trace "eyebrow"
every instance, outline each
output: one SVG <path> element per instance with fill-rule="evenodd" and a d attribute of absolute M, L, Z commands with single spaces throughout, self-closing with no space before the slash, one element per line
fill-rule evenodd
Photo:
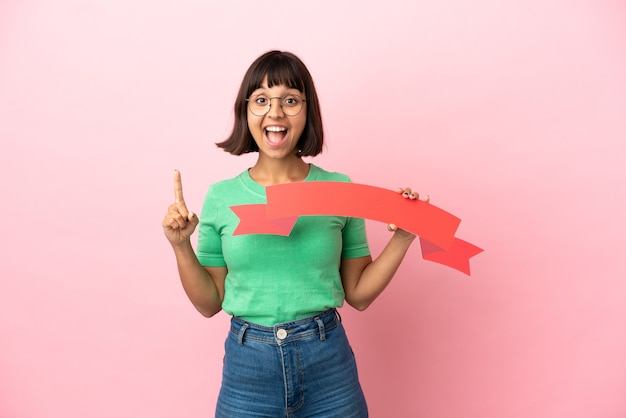
<path fill-rule="evenodd" d="M 253 91 L 253 92 L 260 89 L 267 90 L 271 88 L 266 85 L 260 85 L 259 87 L 254 90 Z M 286 86 L 286 89 L 289 90 L 294 90 L 298 92 L 300 92 L 299 88 Z"/>

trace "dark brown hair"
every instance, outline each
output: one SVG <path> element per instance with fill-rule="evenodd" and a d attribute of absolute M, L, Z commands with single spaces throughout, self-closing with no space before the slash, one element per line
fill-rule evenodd
<path fill-rule="evenodd" d="M 323 144 L 323 129 L 318 97 L 312 77 L 304 63 L 297 56 L 288 52 L 273 50 L 262 55 L 253 62 L 247 71 L 242 81 L 234 106 L 234 114 L 235 118 L 233 130 L 229 137 L 215 145 L 234 155 L 258 151 L 258 148 L 249 130 L 247 122 L 247 100 L 252 92 L 261 87 L 262 82 L 266 76 L 268 87 L 279 85 L 285 85 L 290 88 L 294 88 L 302 92 L 306 98 L 306 124 L 298 143 L 299 156 L 315 156 L 322 152 Z"/>

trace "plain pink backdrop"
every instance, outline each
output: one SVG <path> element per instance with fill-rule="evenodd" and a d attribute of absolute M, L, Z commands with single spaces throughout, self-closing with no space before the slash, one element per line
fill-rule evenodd
<path fill-rule="evenodd" d="M 159 225 L 172 196 L 172 170 L 181 169 L 188 205 L 198 212 L 208 184 L 237 174 L 255 162 L 253 156 L 232 157 L 213 146 L 230 132 L 233 100 L 246 67 L 260 54 L 276 47 L 301 55 L 317 81 L 328 145 L 315 164 L 349 174 L 356 182 L 391 188 L 406 185 L 431 196 L 433 203 L 463 219 L 458 236 L 486 249 L 472 260 L 472 277 L 421 259 L 415 244 L 388 290 L 363 314 L 346 307 L 341 311 L 356 354 L 372 417 L 485 418 L 621 418 L 626 416 L 626 302 L 625 234 L 626 46 L 626 6 L 619 0 L 507 0 L 258 2 L 61 0 L 3 0 L 0 4 L 0 151 L 3 234 L 0 286 L 0 414 L 3 418 L 212 417 L 220 381 L 222 350 L 228 319 L 223 313 L 208 321 L 195 312 L 178 282 L 173 256 Z M 377 254 L 389 236 L 384 225 L 368 221 L 371 248 Z"/>

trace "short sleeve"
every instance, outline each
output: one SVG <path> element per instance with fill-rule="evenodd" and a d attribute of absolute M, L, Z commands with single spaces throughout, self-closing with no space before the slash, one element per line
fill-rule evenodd
<path fill-rule="evenodd" d="M 222 242 L 220 232 L 221 228 L 219 224 L 219 205 L 214 196 L 210 187 L 203 205 L 199 225 L 197 252 L 197 258 L 202 266 L 213 267 L 221 267 L 226 266 L 222 250 Z"/>
<path fill-rule="evenodd" d="M 367 239 L 365 224 L 365 220 L 361 218 L 347 218 L 346 224 L 342 232 L 343 243 L 342 252 L 342 258 L 357 258 L 371 255 Z"/>

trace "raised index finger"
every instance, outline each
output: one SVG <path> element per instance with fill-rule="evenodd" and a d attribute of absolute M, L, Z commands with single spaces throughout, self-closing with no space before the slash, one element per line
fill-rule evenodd
<path fill-rule="evenodd" d="M 174 182 L 175 198 L 175 202 L 178 203 L 184 202 L 182 187 L 181 175 L 179 171 L 175 169 L 174 176 Z"/>

